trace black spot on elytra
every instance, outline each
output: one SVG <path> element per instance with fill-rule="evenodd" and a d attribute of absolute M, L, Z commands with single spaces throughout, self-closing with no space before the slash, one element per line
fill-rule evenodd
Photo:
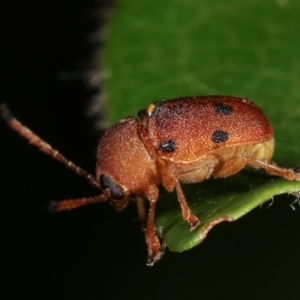
<path fill-rule="evenodd" d="M 223 115 L 231 115 L 232 111 L 233 111 L 232 107 L 227 105 L 220 102 L 218 102 L 214 104 L 215 111 L 220 114 Z"/>
<path fill-rule="evenodd" d="M 229 137 L 229 134 L 228 133 L 221 130 L 217 130 L 212 134 L 211 139 L 214 143 L 219 143 L 227 141 Z"/>
<path fill-rule="evenodd" d="M 100 183 L 101 187 L 103 190 L 107 188 L 109 189 L 111 194 L 112 198 L 116 199 L 120 199 L 124 198 L 124 195 L 121 190 L 113 181 L 110 177 L 104 174 L 103 173 L 100 177 Z"/>
<path fill-rule="evenodd" d="M 173 152 L 177 147 L 176 143 L 172 140 L 168 140 L 163 142 L 159 144 L 159 150 L 161 150 L 163 152 Z"/>

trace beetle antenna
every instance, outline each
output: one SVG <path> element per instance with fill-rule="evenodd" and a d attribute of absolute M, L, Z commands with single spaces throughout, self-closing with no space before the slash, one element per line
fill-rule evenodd
<path fill-rule="evenodd" d="M 67 159 L 55 149 L 51 147 L 48 143 L 43 140 L 20 122 L 13 116 L 6 105 L 7 104 L 0 104 L 0 113 L 3 119 L 4 119 L 11 129 L 15 130 L 20 136 L 29 141 L 29 143 L 33 145 L 43 152 L 67 166 L 70 169 L 79 175 L 85 177 L 89 182 L 93 186 L 99 189 L 101 189 L 100 185 L 97 181 L 95 177 L 81 168 L 75 165 L 74 163 Z"/>
<path fill-rule="evenodd" d="M 77 199 L 72 199 L 61 201 L 52 201 L 49 206 L 49 210 L 52 212 L 57 212 L 65 210 L 69 210 L 84 206 L 88 204 L 92 204 L 106 201 L 110 198 L 111 198 L 110 192 L 107 188 L 102 194 L 94 197 Z"/>

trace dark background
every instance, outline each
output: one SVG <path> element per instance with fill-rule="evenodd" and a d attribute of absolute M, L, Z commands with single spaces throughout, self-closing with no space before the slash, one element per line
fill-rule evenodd
<path fill-rule="evenodd" d="M 145 266 L 146 249 L 134 205 L 121 213 L 116 213 L 108 203 L 100 204 L 69 212 L 50 214 L 46 207 L 53 198 L 58 200 L 94 195 L 98 193 L 84 181 L 66 168 L 30 146 L 4 124 L 0 122 L 1 145 L 0 149 L 1 247 L 0 259 L 1 281 L 1 297 L 8 294 L 10 299 L 28 296 L 34 299 L 165 299 L 169 297 L 175 299 L 197 298 L 202 299 L 283 299 L 296 299 L 299 292 L 300 213 L 292 211 L 289 205 L 293 198 L 278 198 L 269 209 L 266 204 L 235 223 L 218 225 L 201 245 L 181 254 L 167 252 L 164 259 L 151 268 Z M 103 21 L 94 19 L 91 12 L 108 6 L 109 1 L 103 2 L 94 0 L 76 1 L 18 1 L 7 3 L 5 8 L 1 10 L 1 102 L 6 102 L 12 111 L 21 121 L 80 166 L 94 174 L 95 154 L 99 133 L 95 132 L 93 119 L 87 117 L 86 111 L 92 97 L 98 92 L 98 88 L 89 85 L 82 78 L 83 71 L 94 63 L 92 57 L 97 43 L 91 43 L 90 34 L 103 25 Z"/>

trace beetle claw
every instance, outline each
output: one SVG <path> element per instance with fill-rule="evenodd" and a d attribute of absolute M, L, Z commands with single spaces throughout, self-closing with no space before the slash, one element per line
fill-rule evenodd
<path fill-rule="evenodd" d="M 163 241 L 162 234 L 162 228 L 160 227 L 156 227 L 155 230 L 155 234 L 152 238 L 148 238 L 148 240 L 146 236 L 146 241 L 148 245 L 148 257 L 146 263 L 147 266 L 153 266 L 155 262 L 161 259 L 165 252 L 166 247 L 166 243 Z"/>
<path fill-rule="evenodd" d="M 146 264 L 148 266 L 153 266 L 156 261 L 160 260 L 164 253 L 164 251 L 159 250 L 158 252 L 153 254 L 149 256 L 148 256 Z"/>
<path fill-rule="evenodd" d="M 188 220 L 190 227 L 190 231 L 192 231 L 198 227 L 201 223 L 198 218 L 194 215 L 190 215 L 190 216 Z"/>

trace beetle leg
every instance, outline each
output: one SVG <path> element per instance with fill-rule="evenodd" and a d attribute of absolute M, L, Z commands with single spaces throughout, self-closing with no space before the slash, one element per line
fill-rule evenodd
<path fill-rule="evenodd" d="M 291 181 L 295 180 L 300 181 L 300 173 L 295 172 L 293 169 L 282 168 L 272 164 L 273 163 L 264 162 L 256 159 L 250 158 L 246 158 L 247 165 L 254 167 L 260 167 L 265 169 L 268 174 L 282 177 L 287 180 Z"/>
<path fill-rule="evenodd" d="M 154 227 L 155 233 L 156 238 L 155 239 L 155 244 L 156 242 L 157 244 L 156 239 L 157 238 L 159 242 L 160 246 L 159 252 L 159 256 L 155 256 L 153 260 L 153 254 L 150 257 L 150 254 L 147 263 L 149 266 L 153 265 L 157 260 L 161 258 L 161 257 L 164 253 L 166 246 L 166 245 L 163 240 L 162 227 Z M 137 207 L 142 229 L 145 233 L 147 226 L 147 217 L 145 203 L 144 199 L 141 197 L 136 197 Z M 149 245 L 149 240 L 147 236 L 146 232 L 145 234 L 147 244 Z M 153 253 L 152 244 L 150 247 L 149 253 Z M 153 250 L 156 251 L 158 250 Z"/>
<path fill-rule="evenodd" d="M 142 231 L 145 231 L 146 229 L 147 222 L 147 218 L 145 204 L 144 199 L 141 197 L 137 196 L 136 199 L 138 213 L 141 225 Z"/>
<path fill-rule="evenodd" d="M 198 218 L 193 214 L 192 213 L 187 203 L 183 192 L 180 184 L 177 180 L 176 182 L 176 186 L 175 186 L 179 202 L 181 207 L 183 219 L 187 221 L 189 223 L 191 232 L 193 230 L 200 225 L 200 222 Z"/>
<path fill-rule="evenodd" d="M 154 223 L 155 215 L 155 208 L 156 204 L 159 194 L 158 188 L 155 186 L 153 186 L 151 191 L 148 191 L 147 196 L 146 194 L 148 201 L 149 199 L 150 204 L 147 221 L 147 224 L 145 232 L 145 237 L 148 249 L 148 253 L 147 264 L 148 266 L 152 266 L 155 262 L 161 258 L 163 254 L 159 240 L 156 234 L 156 231 Z"/>

